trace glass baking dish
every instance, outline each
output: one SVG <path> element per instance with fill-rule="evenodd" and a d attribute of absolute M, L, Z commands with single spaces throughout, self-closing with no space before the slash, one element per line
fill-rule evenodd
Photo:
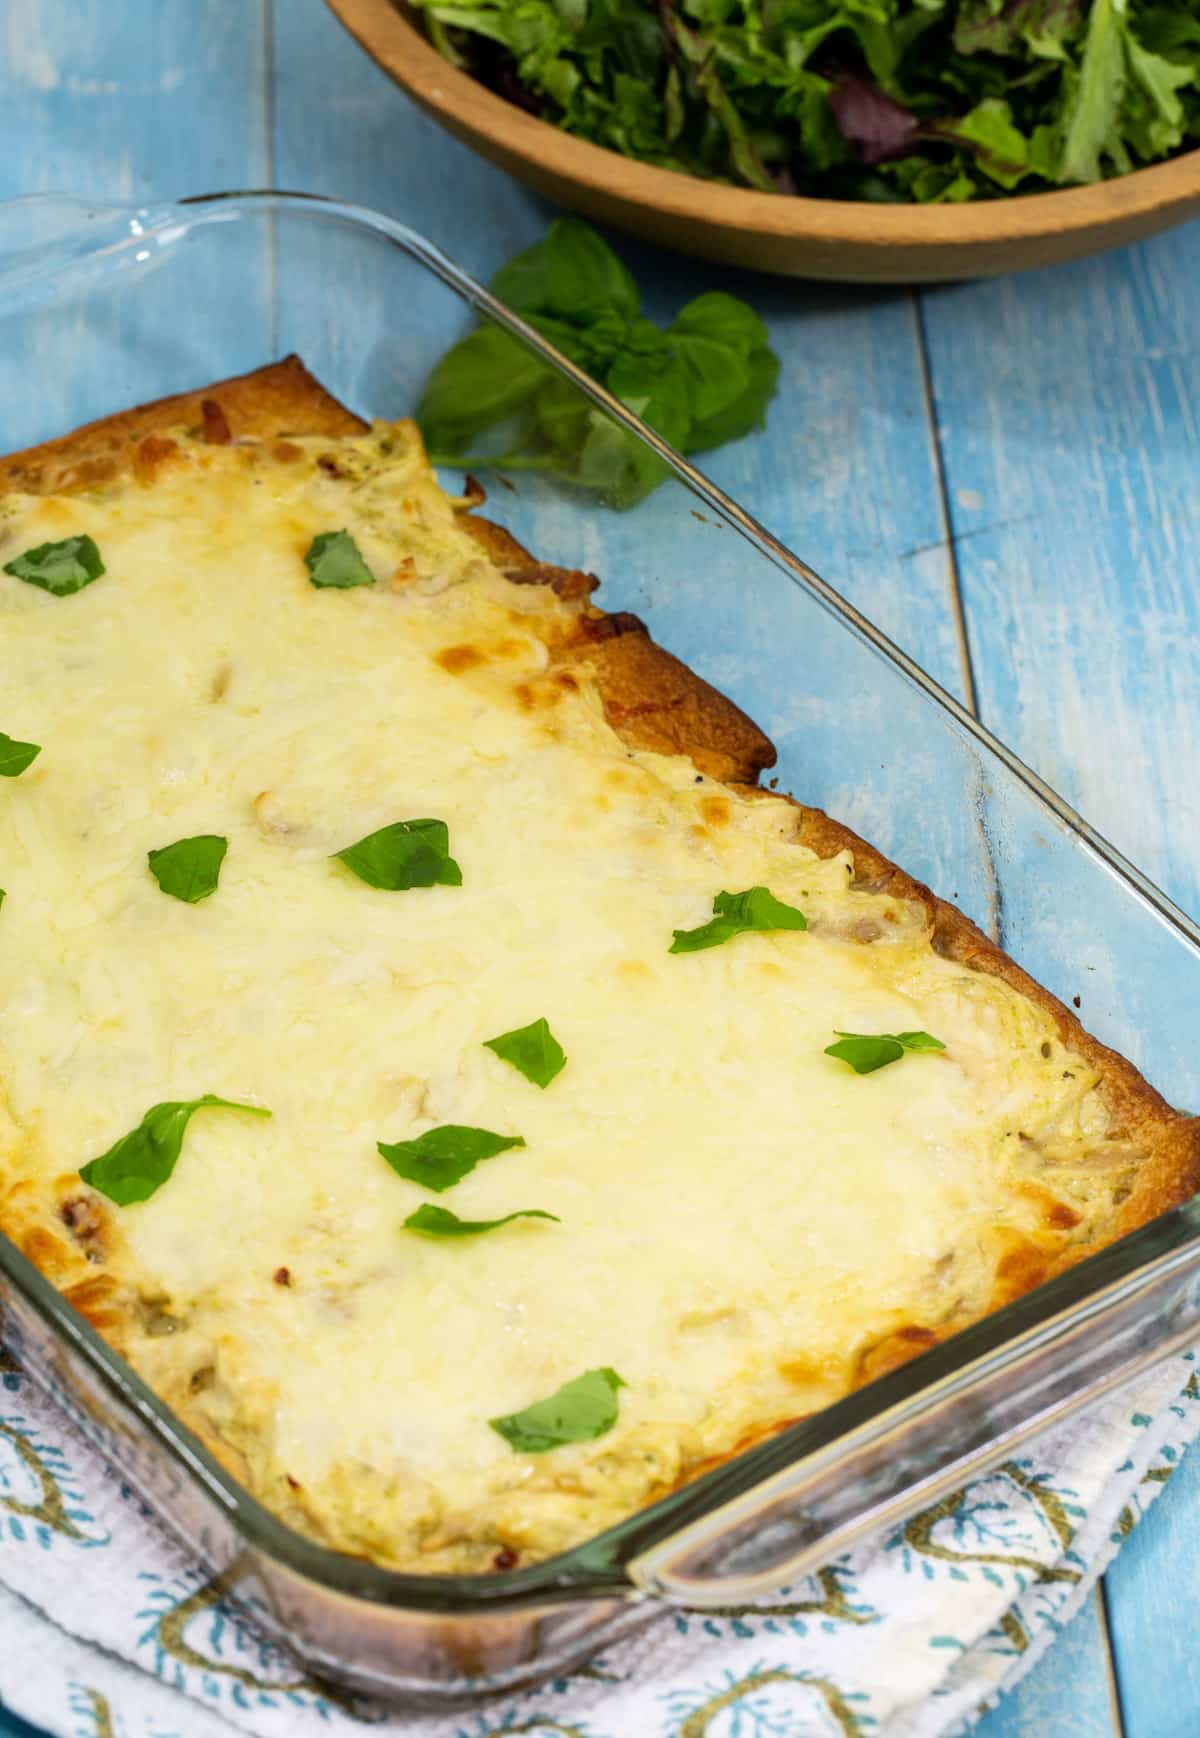
<path fill-rule="evenodd" d="M 1173 1103 L 1200 1103 L 1200 932 L 1026 768 L 807 567 L 419 236 L 374 212 L 296 195 L 245 192 L 138 210 L 41 196 L 0 207 L 0 452 L 22 447 L 111 412 L 298 353 L 326 387 L 361 414 L 395 417 L 412 410 L 433 361 L 478 315 L 509 329 L 663 467 L 666 483 L 630 511 L 527 472 L 493 483 L 492 511 L 544 560 L 595 570 L 606 608 L 635 610 L 659 639 L 740 703 L 780 744 L 779 785 L 841 818 L 969 913 L 1060 998 L 1087 992 L 1088 1025 L 1147 1071 Z M 666 1604 L 711 1608 L 744 1603 L 813 1571 L 864 1532 L 893 1522 L 1010 1453 L 1017 1443 L 1200 1334 L 1200 1204 L 1191 1201 L 923 1356 L 708 1473 L 585 1544 L 541 1565 L 479 1577 L 400 1574 L 320 1547 L 279 1522 L 237 1485 L 7 1240 L 0 1238 L 4 1332 L 15 1353 L 198 1557 L 232 1584 L 258 1624 L 317 1673 L 365 1692 L 430 1701 L 514 1686 L 563 1672 Z"/>

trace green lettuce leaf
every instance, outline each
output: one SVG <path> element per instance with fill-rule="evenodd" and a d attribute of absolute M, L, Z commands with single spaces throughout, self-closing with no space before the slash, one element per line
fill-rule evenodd
<path fill-rule="evenodd" d="M 834 0 L 414 0 L 442 49 L 504 95 L 575 135 L 629 156 L 691 175 L 759 190 L 868 201 L 959 202 L 1093 181 L 1157 161 L 1200 141 L 1200 18 L 1190 0 Z"/>

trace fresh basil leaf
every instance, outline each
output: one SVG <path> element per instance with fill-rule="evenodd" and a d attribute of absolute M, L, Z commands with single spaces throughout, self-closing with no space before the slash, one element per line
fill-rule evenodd
<path fill-rule="evenodd" d="M 901 1032 L 895 1035 L 898 1042 L 907 1050 L 917 1052 L 929 1052 L 946 1050 L 945 1043 L 922 1030 Z"/>
<path fill-rule="evenodd" d="M 552 1033 L 545 1018 L 540 1018 L 525 1027 L 508 1032 L 485 1042 L 485 1046 L 514 1067 L 533 1083 L 544 1090 L 566 1065 L 566 1055 Z"/>
<path fill-rule="evenodd" d="M 0 731 L 0 777 L 15 778 L 25 771 L 41 751 L 41 745 L 15 740 Z"/>
<path fill-rule="evenodd" d="M 4 889 L 0 888 L 0 906 L 2 906 L 6 897 L 6 893 Z"/>
<path fill-rule="evenodd" d="M 162 848 L 148 851 L 148 867 L 163 892 L 189 904 L 194 904 L 211 895 L 218 886 L 220 871 L 229 844 L 225 837 L 213 835 L 200 835 L 182 839 Z"/>
<path fill-rule="evenodd" d="M 738 350 L 720 340 L 684 334 L 679 337 L 677 347 L 687 378 L 690 414 L 694 421 L 703 421 L 714 418 L 743 397 L 750 383 L 749 361 Z"/>
<path fill-rule="evenodd" d="M 398 1175 L 437 1192 L 444 1192 L 470 1173 L 478 1164 L 512 1148 L 525 1147 L 524 1137 L 499 1135 L 487 1130 L 459 1125 L 443 1125 L 424 1132 L 414 1140 L 377 1144 L 378 1152 Z"/>
<path fill-rule="evenodd" d="M 546 313 L 585 327 L 609 309 L 628 320 L 638 314 L 640 301 L 636 283 L 617 255 L 596 231 L 577 218 L 560 218 L 552 223 L 544 239 L 519 253 L 493 276 L 491 287 L 496 296 L 520 314 Z"/>
<path fill-rule="evenodd" d="M 425 818 L 393 823 L 370 834 L 334 855 L 363 881 L 376 888 L 392 891 L 439 885 L 458 886 L 463 882 L 459 864 L 449 855 L 448 830 L 446 823 L 436 819 Z"/>
<path fill-rule="evenodd" d="M 539 432 L 552 448 L 557 465 L 564 470 L 571 470 L 574 459 L 585 443 L 590 418 L 596 414 L 595 408 L 571 381 L 555 376 L 548 379 L 533 401 L 533 412 Z"/>
<path fill-rule="evenodd" d="M 610 1431 L 618 1419 L 617 1391 L 627 1385 L 611 1367 L 601 1367 L 589 1371 L 564 1385 L 552 1395 L 516 1413 L 488 1420 L 490 1425 L 517 1453 L 542 1453 L 566 1444 L 594 1440 Z"/>
<path fill-rule="evenodd" d="M 720 892 L 713 900 L 714 917 L 707 924 L 691 930 L 675 930 L 669 953 L 679 953 L 698 951 L 719 945 L 742 933 L 807 929 L 807 920 L 801 911 L 776 899 L 765 886 L 757 886 L 740 893 Z"/>
<path fill-rule="evenodd" d="M 269 1117 L 272 1112 L 262 1107 L 207 1094 L 194 1100 L 164 1102 L 149 1109 L 135 1129 L 121 1138 L 106 1153 L 82 1166 L 79 1175 L 86 1183 L 122 1207 L 151 1198 L 170 1178 L 179 1157 L 186 1128 L 196 1111 L 210 1107 L 241 1111 L 260 1117 Z"/>
<path fill-rule="evenodd" d="M 714 899 L 714 912 L 720 916 L 730 918 L 750 929 L 759 930 L 803 930 L 807 928 L 806 918 L 800 910 L 777 899 L 764 886 L 756 886 L 744 892 L 735 894 L 721 891 Z"/>
<path fill-rule="evenodd" d="M 671 353 L 674 347 L 671 335 L 662 330 L 649 320 L 640 316 L 627 322 L 617 322 L 621 332 L 616 348 L 632 355 L 649 356 Z M 589 340 L 593 339 L 602 325 L 598 321 L 587 333 Z"/>
<path fill-rule="evenodd" d="M 825 1049 L 824 1053 L 847 1063 L 858 1075 L 868 1074 L 900 1059 L 905 1051 L 897 1038 L 885 1035 L 847 1035 Z"/>
<path fill-rule="evenodd" d="M 674 318 L 669 329 L 672 334 L 700 337 L 719 342 L 735 350 L 747 361 L 752 353 L 767 346 L 770 338 L 765 324 L 747 304 L 726 292 L 710 291 L 701 294 L 685 305 Z"/>
<path fill-rule="evenodd" d="M 489 286 L 493 294 L 510 309 L 528 320 L 533 315 L 548 313 L 550 304 L 547 277 L 546 237 L 517 253 L 495 272 Z"/>
<path fill-rule="evenodd" d="M 607 368 L 617 356 L 631 349 L 630 340 L 635 328 L 640 335 L 647 329 L 658 331 L 652 324 L 641 319 L 632 322 L 612 310 L 606 310 L 577 332 L 577 342 L 583 353 L 584 364 L 594 378 L 603 380 Z M 654 347 L 646 347 L 640 336 L 638 346 L 632 353 L 651 354 Z"/>
<path fill-rule="evenodd" d="M 309 570 L 312 586 L 320 588 L 347 589 L 375 584 L 374 577 L 364 560 L 353 537 L 344 529 L 319 534 L 312 541 L 303 559 Z"/>
<path fill-rule="evenodd" d="M 748 381 L 744 393 L 710 418 L 694 423 L 688 438 L 687 453 L 692 454 L 706 451 L 740 438 L 765 424 L 768 406 L 776 390 L 780 368 L 779 359 L 773 351 L 765 349 L 753 353 L 747 364 Z"/>
<path fill-rule="evenodd" d="M 650 357 L 624 353 L 618 356 L 608 371 L 606 383 L 611 392 L 677 450 L 683 450 L 687 443 L 692 420 L 689 370 L 680 356 L 666 353 Z"/>
<path fill-rule="evenodd" d="M 57 596 L 71 595 L 81 590 L 102 575 L 106 570 L 96 543 L 88 534 L 80 534 L 55 542 L 48 542 L 31 549 L 4 565 L 3 571 Z"/>
<path fill-rule="evenodd" d="M 404 1228 L 436 1237 L 468 1237 L 486 1233 L 520 1219 L 541 1219 L 560 1223 L 558 1216 L 541 1210 L 519 1210 L 497 1219 L 485 1220 L 463 1220 L 450 1210 L 431 1204 L 424 1204 L 405 1219 Z"/>
<path fill-rule="evenodd" d="M 571 216 L 553 221 L 545 241 L 546 257 L 547 310 L 585 326 L 608 309 L 624 319 L 633 319 L 640 311 L 640 294 L 632 274 L 606 241 L 589 224 Z"/>
<path fill-rule="evenodd" d="M 869 1035 L 838 1032 L 838 1042 L 826 1047 L 824 1053 L 847 1063 L 856 1073 L 863 1075 L 871 1073 L 900 1059 L 906 1051 L 927 1052 L 945 1050 L 945 1044 L 921 1030 L 895 1034 L 875 1034 Z"/>
<path fill-rule="evenodd" d="M 568 465 L 563 467 L 573 480 L 597 492 L 608 505 L 616 509 L 629 508 L 645 497 L 671 474 L 669 465 L 641 440 L 594 406 L 590 406 L 584 427 L 586 432 L 573 473 Z"/>
<path fill-rule="evenodd" d="M 562 320 L 543 314 L 527 314 L 527 323 L 564 355 L 575 362 L 586 366 L 593 356 L 597 328 L 579 329 Z M 558 381 L 562 378 L 556 375 L 548 378 Z"/>
<path fill-rule="evenodd" d="M 521 252 L 494 276 L 492 289 L 541 333 L 681 452 L 701 451 L 760 424 L 774 388 L 779 363 L 766 345 L 766 329 L 748 307 L 723 292 L 711 292 L 690 302 L 667 332 L 639 314 L 636 283 L 606 242 L 585 224 L 574 218 L 556 221 L 543 241 Z M 427 382 L 416 415 L 435 464 L 553 472 L 600 495 L 612 507 L 627 509 L 669 476 L 670 467 L 628 431 L 615 424 L 577 389 L 532 356 L 518 338 L 485 325 L 446 352 Z M 638 17 L 631 15 L 622 37 L 627 54 L 638 32 Z M 438 17 L 440 27 L 464 22 L 457 13 Z"/>
<path fill-rule="evenodd" d="M 457 454 L 476 435 L 509 417 L 529 400 L 548 375 L 546 367 L 520 340 L 497 326 L 483 325 L 453 346 L 437 363 L 425 386 L 415 414 L 427 444 L 436 453 Z"/>

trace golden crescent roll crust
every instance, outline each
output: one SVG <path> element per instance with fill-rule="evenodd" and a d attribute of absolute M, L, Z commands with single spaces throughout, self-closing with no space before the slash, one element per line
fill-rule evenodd
<path fill-rule="evenodd" d="M 105 417 L 40 445 L 0 458 L 0 493 L 11 489 L 33 494 L 69 493 L 95 488 L 137 470 L 138 448 L 148 439 L 184 427 L 217 442 L 231 438 L 300 435 L 342 435 L 360 432 L 367 426 L 321 387 L 295 355 L 283 361 L 199 390 L 175 395 Z"/>

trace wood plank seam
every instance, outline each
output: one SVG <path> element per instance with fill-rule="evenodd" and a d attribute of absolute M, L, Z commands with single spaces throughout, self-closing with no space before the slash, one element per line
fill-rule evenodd
<path fill-rule="evenodd" d="M 954 530 L 937 416 L 937 408 L 925 327 L 923 298 L 919 289 L 909 291 L 927 423 L 948 567 L 948 586 L 963 675 L 964 703 L 969 711 L 978 717 L 977 692 L 972 653 L 965 614 Z"/>
<path fill-rule="evenodd" d="M 937 404 L 926 334 L 922 293 L 913 288 L 910 298 L 932 463 L 947 562 L 947 583 L 962 672 L 965 707 L 978 718 L 977 688 L 964 601 L 937 412 Z M 988 891 L 987 912 L 980 914 L 980 925 L 998 946 L 1004 948 L 1004 919 L 1002 881 L 997 871 L 988 824 L 983 790 L 975 792 L 975 814 L 986 871 Z"/>
<path fill-rule="evenodd" d="M 971 644 L 956 544 L 956 538 L 937 411 L 937 396 L 927 335 L 923 294 L 915 288 L 911 293 L 930 438 L 946 541 L 949 583 L 964 673 L 964 703 L 975 716 L 980 717 Z M 1105 1579 L 1100 1577 L 1093 1594 L 1097 1622 L 1103 1649 L 1104 1665 L 1114 1738 L 1127 1738 L 1110 1629 Z M 985 926 L 999 946 L 1003 946 L 1003 911 L 997 876 L 992 871 L 993 909 Z M 981 822 L 981 830 L 990 870 L 992 861 L 990 841 Z"/>

